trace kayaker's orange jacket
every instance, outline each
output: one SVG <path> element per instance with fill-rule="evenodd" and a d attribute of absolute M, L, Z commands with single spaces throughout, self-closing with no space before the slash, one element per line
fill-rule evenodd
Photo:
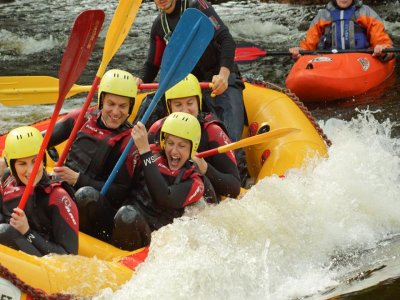
<path fill-rule="evenodd" d="M 385 28 L 382 20 L 379 16 L 373 9 L 366 5 L 360 5 L 355 11 L 354 16 L 354 20 L 361 28 L 365 29 L 371 48 L 373 48 L 377 45 L 386 45 L 390 48 L 392 45 L 392 41 L 389 36 L 385 31 Z M 325 34 L 327 27 L 332 26 L 332 18 L 331 11 L 335 8 L 330 1 L 325 8 L 320 10 L 317 15 L 313 20 L 307 33 L 305 38 L 301 40 L 299 45 L 302 49 L 309 50 L 316 50 L 321 38 Z"/>

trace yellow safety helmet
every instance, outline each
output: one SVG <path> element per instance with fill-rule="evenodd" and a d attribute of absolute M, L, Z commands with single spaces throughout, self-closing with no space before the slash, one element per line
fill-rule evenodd
<path fill-rule="evenodd" d="M 128 72 L 121 70 L 117 69 L 113 69 L 106 72 L 103 76 L 99 86 L 98 93 L 98 106 L 101 110 L 103 105 L 102 100 L 102 93 L 109 93 L 117 95 L 129 97 L 130 98 L 129 115 L 131 114 L 134 106 L 136 95 L 137 97 L 137 89 L 136 80 L 134 76 Z"/>
<path fill-rule="evenodd" d="M 165 144 L 164 142 L 165 138 L 165 134 L 169 134 L 185 139 L 190 140 L 192 144 L 191 151 L 191 158 L 194 157 L 197 150 L 199 146 L 201 137 L 201 129 L 200 124 L 197 118 L 187 113 L 181 112 L 177 112 L 169 115 L 165 120 L 161 129 L 160 140 L 161 149 L 165 149 Z"/>
<path fill-rule="evenodd" d="M 165 93 L 166 104 L 169 115 L 171 113 L 169 105 L 169 100 L 178 98 L 182 98 L 194 96 L 197 96 L 198 100 L 199 111 L 203 110 L 202 109 L 202 93 L 200 85 L 198 79 L 192 74 L 190 74 L 182 80 L 171 88 Z"/>
<path fill-rule="evenodd" d="M 8 166 L 11 167 L 10 160 L 28 157 L 36 155 L 39 153 L 41 145 L 43 141 L 43 137 L 39 130 L 34 127 L 30 126 L 24 126 L 13 129 L 9 132 L 5 140 L 5 145 L 3 155 Z"/>

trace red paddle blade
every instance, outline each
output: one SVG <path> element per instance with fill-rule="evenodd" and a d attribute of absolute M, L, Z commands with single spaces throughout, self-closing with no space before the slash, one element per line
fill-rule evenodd
<path fill-rule="evenodd" d="M 47 130 L 43 141 L 32 170 L 27 184 L 18 206 L 20 209 L 24 209 L 29 196 L 33 188 L 35 179 L 44 156 L 45 150 L 48 144 L 65 97 L 84 69 L 90 56 L 104 20 L 104 12 L 101 10 L 88 10 L 81 13 L 76 19 L 66 48 L 62 59 L 59 74 L 59 96 L 57 101 Z"/>
<path fill-rule="evenodd" d="M 61 63 L 59 74 L 60 81 L 59 82 L 59 99 L 64 99 L 74 83 L 76 82 L 85 68 L 96 42 L 97 38 L 102 26 L 105 16 L 102 10 L 97 9 L 95 10 L 87 10 L 82 12 L 77 18 L 75 22 L 65 51 Z"/>
<path fill-rule="evenodd" d="M 259 58 L 267 55 L 267 52 L 259 48 L 253 44 L 251 43 L 244 43 L 237 45 L 237 46 L 235 50 L 235 62 L 242 63 L 253 61 L 258 59 Z"/>

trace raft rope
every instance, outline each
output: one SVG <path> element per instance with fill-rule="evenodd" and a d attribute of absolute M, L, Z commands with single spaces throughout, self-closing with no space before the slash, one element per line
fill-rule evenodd
<path fill-rule="evenodd" d="M 61 300 L 80 299 L 84 299 L 82 297 L 70 294 L 62 294 L 60 293 L 48 294 L 44 291 L 40 289 L 34 288 L 24 282 L 15 274 L 5 267 L 0 263 L 0 277 L 10 282 L 22 292 L 30 295 L 31 299 L 38 300 Z"/>
<path fill-rule="evenodd" d="M 281 87 L 272 83 L 250 77 L 246 77 L 245 80 L 246 82 L 275 90 L 285 94 L 297 105 L 309 120 L 312 124 L 319 134 L 323 139 L 328 147 L 332 146 L 332 142 L 323 131 L 321 127 L 319 126 L 317 122 L 308 109 L 300 100 L 290 89 L 284 88 Z"/>

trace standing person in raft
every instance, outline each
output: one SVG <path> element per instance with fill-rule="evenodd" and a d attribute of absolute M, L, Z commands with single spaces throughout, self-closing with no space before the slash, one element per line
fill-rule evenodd
<path fill-rule="evenodd" d="M 374 48 L 373 55 L 384 61 L 388 61 L 394 57 L 393 53 L 383 53 L 382 50 L 386 48 L 391 48 L 393 43 L 386 31 L 382 20 L 376 12 L 370 7 L 364 4 L 359 0 L 331 0 L 324 9 L 321 9 L 313 20 L 305 38 L 300 42 L 299 47 L 290 48 L 289 50 L 294 58 L 299 58 L 299 50 L 332 49 L 361 49 Z"/>
<path fill-rule="evenodd" d="M 115 217 L 115 223 L 119 231 L 114 231 L 113 238 L 119 247 L 126 250 L 131 250 L 148 245 L 150 241 L 152 232 L 168 224 L 172 223 L 174 219 L 182 216 L 186 206 L 194 204 L 202 198 L 205 188 L 201 175 L 198 171 L 196 166 L 191 160 L 194 156 L 200 143 L 201 129 L 198 120 L 192 115 L 180 112 L 169 115 L 162 126 L 160 138 L 161 148 L 149 145 L 147 132 L 145 126 L 139 122 L 135 125 L 132 131 L 132 137 L 139 152 L 143 167 L 145 186 L 141 185 L 131 191 L 130 204 L 120 208 Z"/>
<path fill-rule="evenodd" d="M 210 4 L 204 0 L 153 0 L 160 11 L 151 28 L 150 43 L 147 59 L 140 73 L 140 79 L 138 83 L 146 83 L 154 81 L 160 68 L 162 55 L 167 44 L 183 12 L 188 8 L 194 8 L 199 10 L 207 16 L 214 25 L 215 31 L 213 39 L 210 43 L 192 72 L 196 76 L 199 81 L 213 82 L 212 93 L 216 97 L 211 97 L 210 91 L 204 92 L 204 101 L 208 109 L 214 113 L 226 125 L 229 136 L 233 141 L 237 141 L 241 138 L 245 120 L 245 116 L 243 98 L 243 92 L 244 86 L 237 66 L 234 62 L 234 57 L 236 45 L 228 29 Z"/>
<path fill-rule="evenodd" d="M 68 192 L 69 187 L 48 175 L 45 169 L 46 161 L 45 157 L 35 177 L 33 194 L 28 198 L 25 210 L 21 210 L 18 205 L 29 179 L 43 140 L 42 134 L 36 128 L 29 126 L 23 126 L 9 132 L 5 141 L 4 158 L 9 168 L 3 173 L 0 189 L 0 243 L 9 247 L 20 250 L 32 255 L 41 256 L 52 253 L 61 254 L 78 254 L 78 211 L 75 203 Z"/>

